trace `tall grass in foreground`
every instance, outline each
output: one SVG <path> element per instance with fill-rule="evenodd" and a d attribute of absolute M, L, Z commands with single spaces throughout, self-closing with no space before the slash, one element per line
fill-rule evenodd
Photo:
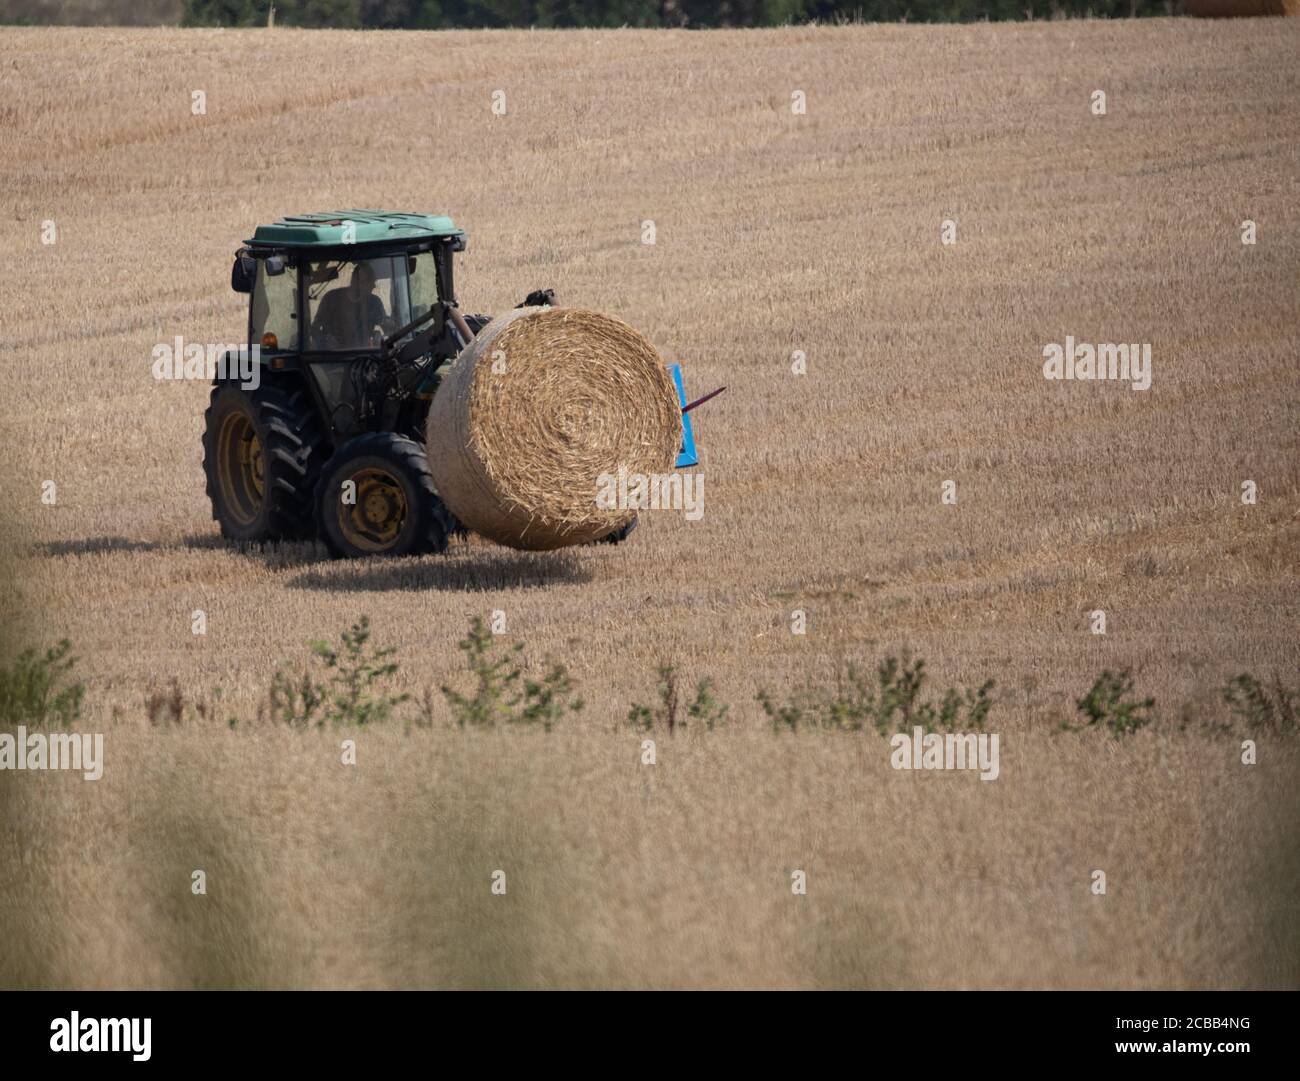
<path fill-rule="evenodd" d="M 1162 968 L 1162 985 L 1286 986 L 1285 966 L 1300 955 L 1291 899 L 1300 886 L 1293 822 L 1261 817 L 1254 828 L 1266 865 L 1249 858 L 1220 875 L 1206 853 L 1254 851 L 1239 841 L 1149 864 L 1122 845 L 1104 858 L 1121 887 L 1110 923 L 1100 922 L 1075 878 L 1105 830 L 1096 822 L 1073 826 L 1064 879 L 1026 879 L 998 838 L 1031 835 L 1050 848 L 1068 820 L 1050 794 L 1062 785 L 1078 789 L 1095 765 L 1095 743 L 1067 740 L 1042 759 L 1018 749 L 1028 773 L 985 797 L 977 787 L 863 784 L 862 769 L 884 769 L 885 756 L 854 753 L 863 741 L 820 738 L 826 733 L 884 734 L 912 725 L 983 729 L 995 723 L 992 682 L 930 694 L 923 660 L 892 657 L 782 702 L 760 691 L 769 729 L 737 723 L 706 676 L 683 695 L 676 665 L 658 666 L 653 705 L 632 704 L 625 723 L 593 736 L 557 724 L 581 703 L 564 666 L 549 661 L 532 676 L 521 643 L 504 641 L 475 620 L 461 643 L 469 686 L 443 689 L 451 724 L 413 723 L 399 664 L 363 616 L 339 634 L 339 646 L 310 642 L 294 678 L 311 690 L 253 724 L 221 723 L 178 691 L 162 696 L 156 726 L 119 726 L 112 735 L 113 768 L 102 788 L 68 777 L 0 777 L 0 931 L 12 945 L 0 960 L 0 987 L 115 985 L 210 989 L 312 986 L 506 988 L 561 986 L 718 985 L 865 987 L 996 985 L 985 955 L 1006 945 L 979 923 L 982 905 L 994 900 L 1021 940 L 1041 941 L 1060 923 L 1076 936 L 1055 983 L 1107 983 L 1101 959 L 1131 950 L 1127 926 L 1150 927 L 1150 892 L 1179 898 L 1201 882 L 1209 910 L 1234 908 L 1256 946 L 1246 969 L 1214 956 L 1211 978 Z M 1121 738 L 1151 726 L 1154 702 L 1137 696 L 1131 674 L 1104 672 L 1078 701 L 1079 725 Z M 1207 774 L 1189 744 L 1159 746 L 1139 741 L 1127 763 L 1176 821 L 1181 789 Z M 1221 691 L 1238 723 L 1210 731 L 1282 732 L 1295 691 L 1241 675 Z M 56 700 L 72 671 L 65 645 L 0 669 L 0 701 L 22 701 L 4 681 L 43 689 L 37 701 Z M 646 734 L 672 735 L 685 728 L 711 740 L 672 740 L 637 778 L 612 765 Z M 933 957 L 914 927 L 916 911 L 965 929 Z M 861 799 L 873 789 L 871 828 L 846 829 Z M 948 869 L 936 878 L 924 869 L 926 846 L 938 846 Z M 1184 910 L 1165 905 L 1159 918 L 1191 935 Z M 975 834 L 952 829 L 953 816 L 977 816 L 987 828 Z M 804 898 L 789 895 L 792 867 L 816 887 Z M 1112 801 L 1130 799 L 1123 771 L 1110 779 Z M 827 783 L 841 794 L 824 806 L 807 800 Z M 1023 984 L 1028 977 L 1004 956 L 1001 971 Z M 1036 769 L 1055 778 L 1045 790 L 1033 787 Z M 709 953 L 717 940 L 730 942 L 725 961 Z M 1254 900 L 1245 908 L 1233 900 L 1248 884 Z M 751 949 L 777 940 L 779 958 Z"/>

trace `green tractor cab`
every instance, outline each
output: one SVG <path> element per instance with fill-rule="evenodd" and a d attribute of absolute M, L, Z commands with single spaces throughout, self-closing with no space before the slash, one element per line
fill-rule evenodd
<path fill-rule="evenodd" d="M 424 455 L 424 422 L 441 370 L 490 319 L 484 315 L 461 315 L 455 298 L 453 255 L 465 250 L 465 234 L 446 216 L 356 210 L 293 216 L 259 227 L 235 255 L 231 288 L 249 297 L 248 342 L 259 351 L 256 381 L 216 380 L 206 414 L 204 466 L 213 513 L 225 537 L 244 542 L 320 537 L 335 555 L 409 554 L 443 550 L 456 523 L 435 492 Z M 551 294 L 534 293 L 529 301 L 550 303 Z"/>

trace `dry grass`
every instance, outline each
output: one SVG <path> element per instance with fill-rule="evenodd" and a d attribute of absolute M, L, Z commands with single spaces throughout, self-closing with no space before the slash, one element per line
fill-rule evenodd
<path fill-rule="evenodd" d="M 1296 168 L 1300 158 L 1296 20 L 666 32 L 386 34 L 2 30 L 0 240 L 15 257 L 0 312 L 6 514 L 27 543 L 0 618 L 42 613 L 21 638 L 75 641 L 110 760 L 104 780 L 1 774 L 5 916 L 4 985 L 456 985 L 1299 986 L 1296 748 L 1269 744 L 1252 770 L 1238 766 L 1234 744 L 1177 731 L 1222 709 L 1211 690 L 1238 671 L 1295 673 L 1300 593 Z M 230 255 L 256 223 L 293 211 L 360 205 L 450 212 L 471 234 L 458 285 L 469 310 L 503 311 L 535 287 L 626 320 L 687 369 L 688 389 L 731 388 L 697 415 L 709 496 L 702 522 L 651 513 L 626 548 L 526 555 L 471 542 L 442 559 L 332 565 L 308 547 L 233 553 L 217 543 L 203 493 L 198 437 L 206 386 L 152 381 L 149 352 L 158 341 L 233 341 L 243 333 L 242 299 L 228 291 Z M 566 660 L 589 705 L 562 733 L 366 732 L 355 771 L 338 766 L 337 736 L 193 727 L 160 734 L 143 723 L 145 689 L 175 676 L 252 714 L 276 660 L 368 613 L 416 689 L 448 678 L 468 616 L 494 609 L 530 649 Z M 841 655 L 872 657 L 910 645 L 943 683 L 1000 682 L 993 722 L 1006 747 L 1000 780 L 895 774 L 877 737 L 772 737 L 751 699 L 756 689 L 827 679 Z M 613 732 L 631 700 L 646 700 L 660 659 L 716 681 L 737 729 L 661 743 L 658 767 L 638 766 L 638 736 Z M 1133 667 L 1161 722 L 1125 742 L 1048 735 L 1100 668 Z M 1041 349 L 1064 338 L 1152 342 L 1153 389 L 1043 380 Z M 188 896 L 191 868 L 209 869 L 207 901 Z M 809 870 L 809 897 L 790 896 L 790 869 Z M 1087 894 L 1092 869 L 1107 869 L 1108 897 Z M 488 874 L 508 871 L 508 897 L 489 895 Z M 1105 638 L 1087 633 L 1093 608 L 1109 612 Z M 208 115 L 190 115 L 191 89 L 207 90 Z M 1239 504 L 1242 480 L 1259 484 L 1259 506 Z M 808 611 L 808 635 L 788 633 L 794 608 Z M 58 506 L 39 503 L 43 479 L 58 482 Z M 58 221 L 58 245 L 38 243 L 45 218 Z M 1108 92 L 1108 116 L 1088 112 L 1095 88 Z M 943 219 L 958 222 L 956 246 L 938 243 Z M 207 636 L 189 633 L 194 608 L 208 612 Z M 958 505 L 940 504 L 943 480 L 957 480 Z M 808 115 L 791 115 L 793 89 L 807 91 Z M 1259 244 L 1240 244 L 1245 218 L 1258 222 Z M 493 117 L 490 93 L 504 88 L 509 113 Z"/>
<path fill-rule="evenodd" d="M 1299 888 L 1295 749 L 1243 776 L 1229 745 L 1155 734 L 1116 751 L 1103 740 L 1023 736 L 1005 752 L 1003 781 L 982 784 L 971 776 L 898 776 L 876 738 L 778 739 L 763 731 L 664 741 L 656 768 L 638 766 L 638 738 L 601 732 L 403 735 L 393 728 L 363 735 L 357 768 L 339 765 L 338 738 L 328 733 L 114 730 L 108 746 L 115 766 L 95 785 L 59 775 L 42 801 L 20 800 L 12 823 L 41 844 L 27 877 L 3 887 L 22 950 L 8 959 L 5 981 L 85 986 L 972 986 L 1292 986 L 1298 933 L 1283 897 Z M 1108 871 L 1107 897 L 1088 893 L 1093 868 Z M 190 896 L 192 869 L 207 871 L 207 897 Z M 792 896 L 790 872 L 807 871 L 808 896 Z M 493 871 L 506 871 L 506 895 L 490 894 Z"/>

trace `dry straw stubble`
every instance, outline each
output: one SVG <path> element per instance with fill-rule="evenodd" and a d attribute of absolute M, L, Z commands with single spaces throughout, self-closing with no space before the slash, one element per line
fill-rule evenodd
<path fill-rule="evenodd" d="M 672 382 L 661 357 L 645 337 L 617 318 L 578 309 L 534 307 L 511 310 L 484 328 L 445 376 L 430 410 L 427 441 L 430 466 L 439 492 L 457 518 L 477 533 L 514 548 L 545 550 L 597 540 L 626 525 L 635 512 L 601 507 L 596 500 L 601 474 L 662 474 L 672 469 L 681 437 L 680 410 Z"/>

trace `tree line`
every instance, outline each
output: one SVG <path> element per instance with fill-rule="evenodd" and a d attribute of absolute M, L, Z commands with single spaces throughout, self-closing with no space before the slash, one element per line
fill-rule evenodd
<path fill-rule="evenodd" d="M 275 25 L 330 28 L 413 29 L 534 27 L 543 28 L 602 27 L 757 27 L 809 22 L 958 22 L 1095 16 L 1109 18 L 1172 14 L 1174 0 L 184 0 L 184 26 L 265 26 L 272 1 Z"/>

